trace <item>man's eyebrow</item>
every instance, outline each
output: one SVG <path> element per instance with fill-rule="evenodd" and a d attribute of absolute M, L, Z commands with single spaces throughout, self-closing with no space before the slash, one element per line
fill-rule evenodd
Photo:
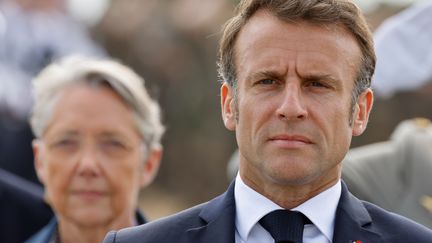
<path fill-rule="evenodd" d="M 271 70 L 267 70 L 263 71 L 260 71 L 249 74 L 251 75 L 246 76 L 246 80 L 258 80 L 266 78 L 277 79 L 279 79 L 280 76 L 281 75 L 276 72 Z"/>
<path fill-rule="evenodd" d="M 302 75 L 301 78 L 302 79 L 305 81 L 320 81 L 325 80 L 333 82 L 335 82 L 339 80 L 330 74 L 305 74 L 307 75 Z"/>
<path fill-rule="evenodd" d="M 260 71 L 254 72 L 246 76 L 246 80 L 252 81 L 256 80 L 267 79 L 284 79 L 280 77 L 284 75 L 282 75 L 278 72 L 273 70 L 263 70 L 265 71 Z M 305 74 L 299 77 L 304 81 L 322 81 L 337 82 L 340 80 L 333 76 L 334 75 L 328 74 L 313 73 L 309 74 Z"/>

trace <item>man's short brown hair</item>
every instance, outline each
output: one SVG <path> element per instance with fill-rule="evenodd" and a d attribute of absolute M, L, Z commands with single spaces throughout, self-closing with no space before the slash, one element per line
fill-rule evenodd
<path fill-rule="evenodd" d="M 355 82 L 352 98 L 352 104 L 354 105 L 358 97 L 363 91 L 371 86 L 371 79 L 374 72 L 376 60 L 373 44 L 373 37 L 364 17 L 359 8 L 351 0 L 243 0 L 239 4 L 236 10 L 236 15 L 225 24 L 223 35 L 220 44 L 218 65 L 221 81 L 227 83 L 232 87 L 237 88 L 237 76 L 235 62 L 235 44 L 239 33 L 251 17 L 259 10 L 264 9 L 283 21 L 290 22 L 302 20 L 319 25 L 340 25 L 347 29 L 355 38 L 361 50 L 362 54 L 361 62 Z"/>

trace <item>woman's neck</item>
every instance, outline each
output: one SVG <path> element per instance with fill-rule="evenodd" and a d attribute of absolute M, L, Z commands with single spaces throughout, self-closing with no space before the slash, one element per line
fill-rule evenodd
<path fill-rule="evenodd" d="M 61 243 L 76 243 L 74 242 L 87 243 L 102 242 L 105 236 L 109 231 L 129 227 L 135 225 L 135 218 L 125 220 L 119 220 L 107 224 L 103 224 L 94 226 L 80 225 L 74 222 L 69 221 L 64 219 L 59 219 L 58 229 L 59 237 Z"/>

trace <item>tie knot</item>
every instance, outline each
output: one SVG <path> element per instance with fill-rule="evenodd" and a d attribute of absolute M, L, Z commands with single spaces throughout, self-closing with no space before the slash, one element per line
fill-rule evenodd
<path fill-rule="evenodd" d="M 303 229 L 305 224 L 310 223 L 310 220 L 300 212 L 287 210 L 277 210 L 271 212 L 262 218 L 259 222 L 263 228 L 267 230 L 272 236 L 276 243 L 301 243 L 303 236 Z"/>

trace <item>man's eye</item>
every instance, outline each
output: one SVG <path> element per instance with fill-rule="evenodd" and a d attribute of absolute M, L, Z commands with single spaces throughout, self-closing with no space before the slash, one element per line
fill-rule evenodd
<path fill-rule="evenodd" d="M 327 86 L 323 84 L 323 83 L 315 81 L 312 82 L 311 83 L 310 81 L 309 86 L 314 87 L 325 87 Z"/>
<path fill-rule="evenodd" d="M 261 80 L 257 83 L 267 85 L 275 84 L 276 82 L 275 80 L 271 79 L 264 79 L 262 80 Z"/>

